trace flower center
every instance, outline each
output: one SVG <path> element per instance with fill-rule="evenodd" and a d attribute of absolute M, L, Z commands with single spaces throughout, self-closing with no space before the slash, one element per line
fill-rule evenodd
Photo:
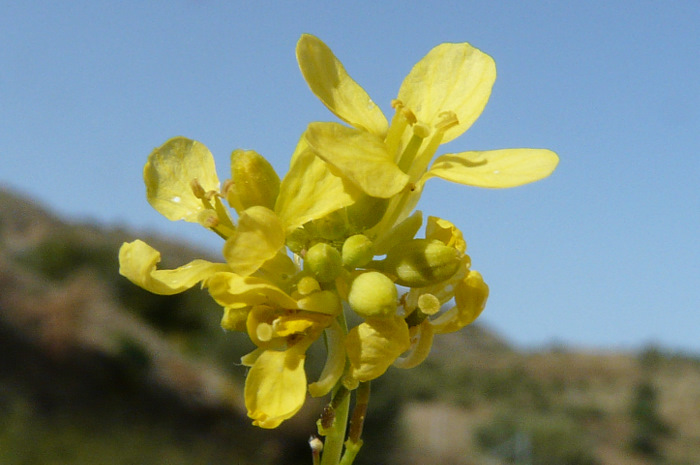
<path fill-rule="evenodd" d="M 214 190 L 209 191 L 205 191 L 196 177 L 190 181 L 190 187 L 195 197 L 201 201 L 205 209 L 198 214 L 198 222 L 204 227 L 213 231 L 225 240 L 232 235 L 235 230 L 235 227 L 226 209 L 221 201 L 222 194 Z"/>
<path fill-rule="evenodd" d="M 395 110 L 395 114 L 385 141 L 390 153 L 394 154 L 395 160 L 402 171 L 409 175 L 409 183 L 415 183 L 425 172 L 443 138 L 444 132 L 448 129 L 458 124 L 457 115 L 452 111 L 445 111 L 439 114 L 435 122 L 431 125 L 417 120 L 414 111 L 404 106 L 400 100 L 392 100 L 392 106 Z"/>

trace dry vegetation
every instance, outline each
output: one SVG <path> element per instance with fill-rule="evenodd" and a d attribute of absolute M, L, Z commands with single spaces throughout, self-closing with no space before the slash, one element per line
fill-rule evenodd
<path fill-rule="evenodd" d="M 241 405 L 242 368 L 236 365 L 237 358 L 249 348 L 244 339 L 225 333 L 218 327 L 219 311 L 204 293 L 195 291 L 172 297 L 153 296 L 132 286 L 117 274 L 116 252 L 121 242 L 141 235 L 87 225 L 67 224 L 28 201 L 0 189 L 0 371 L 0 463 L 73 464 L 184 464 L 309 463 L 305 443 L 320 405 L 311 403 L 300 416 L 275 433 L 250 428 Z M 413 371 L 390 370 L 386 377 L 374 383 L 364 450 L 358 463 L 488 465 L 512 463 L 586 465 L 700 464 L 700 359 L 650 348 L 637 354 L 572 352 L 562 347 L 523 353 L 477 325 L 457 334 L 439 338 L 429 360 Z M 176 265 L 199 253 L 179 244 L 150 238 Z"/>

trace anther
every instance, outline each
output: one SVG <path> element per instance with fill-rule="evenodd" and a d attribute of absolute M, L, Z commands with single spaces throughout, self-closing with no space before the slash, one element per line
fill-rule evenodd
<path fill-rule="evenodd" d="M 226 179 L 223 183 L 222 185 L 221 192 L 222 197 L 226 199 L 228 196 L 229 191 L 233 188 L 234 184 L 234 181 L 230 179 Z"/>
<path fill-rule="evenodd" d="M 201 199 L 205 198 L 206 194 L 205 190 L 204 189 L 196 178 L 193 178 L 190 182 L 190 189 L 191 187 L 193 193 L 196 198 Z"/>
<path fill-rule="evenodd" d="M 402 106 L 400 110 L 402 114 L 406 119 L 409 123 L 410 125 L 414 125 L 417 121 L 417 119 L 414 113 L 409 109 Z"/>
<path fill-rule="evenodd" d="M 219 224 L 219 219 L 215 211 L 210 209 L 206 209 L 199 212 L 197 220 L 199 224 L 207 228 L 211 229 L 217 227 Z"/>
<path fill-rule="evenodd" d="M 444 111 L 438 114 L 439 121 L 435 125 L 436 129 L 444 131 L 459 124 L 459 121 L 456 114 L 452 111 Z"/>

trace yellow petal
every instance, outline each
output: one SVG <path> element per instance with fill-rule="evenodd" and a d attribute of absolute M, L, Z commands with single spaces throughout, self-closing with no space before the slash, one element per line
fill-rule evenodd
<path fill-rule="evenodd" d="M 306 140 L 317 155 L 336 169 L 339 173 L 372 197 L 387 198 L 394 196 L 404 188 L 408 181 L 408 176 L 398 168 L 387 151 L 382 139 L 372 134 L 336 123 L 311 123 L 306 132 Z"/>
<path fill-rule="evenodd" d="M 279 191 L 280 180 L 271 164 L 262 156 L 254 151 L 237 149 L 231 153 L 231 186 L 227 193 L 227 200 L 239 213 L 252 206 L 263 206 L 273 210 Z"/>
<path fill-rule="evenodd" d="M 434 48 L 422 59 L 417 63 L 403 82 L 399 91 L 398 98 L 406 107 L 413 111 L 418 120 L 431 126 L 437 122 L 442 112 L 451 111 L 455 113 L 459 123 L 445 131 L 442 143 L 446 143 L 460 135 L 469 128 L 482 112 L 489 98 L 496 75 L 495 63 L 492 58 L 467 43 L 444 43 Z"/>
<path fill-rule="evenodd" d="M 361 382 L 372 380 L 382 375 L 386 370 L 396 359 L 400 355 L 410 347 L 410 340 L 408 327 L 403 318 L 397 316 L 390 318 L 368 319 L 351 330 L 346 337 L 345 345 L 348 358 L 351 364 L 350 377 Z"/>
<path fill-rule="evenodd" d="M 335 56 L 328 46 L 319 39 L 309 34 L 303 34 L 299 41 L 296 50 L 297 60 L 302 73 L 311 90 L 334 114 L 344 121 L 357 128 L 366 130 L 378 136 L 383 136 L 387 129 L 387 120 L 377 105 L 371 100 L 369 96 L 347 73 L 342 64 Z"/>
<path fill-rule="evenodd" d="M 334 320 L 331 326 L 326 329 L 328 352 L 326 362 L 318 381 L 313 383 L 309 384 L 308 389 L 310 394 L 314 397 L 320 397 L 325 395 L 332 389 L 343 374 L 346 362 L 343 336 L 343 332 L 338 322 Z"/>
<path fill-rule="evenodd" d="M 468 274 L 465 279 L 458 283 L 455 288 L 455 299 L 456 305 L 439 317 L 431 321 L 435 333 L 447 333 L 457 331 L 474 321 L 481 313 L 485 307 L 489 292 L 489 288 L 483 279 L 480 273 L 472 270 Z"/>
<path fill-rule="evenodd" d="M 220 272 L 211 275 L 204 284 L 216 302 L 225 307 L 233 307 L 261 305 L 267 304 L 276 307 L 286 309 L 296 309 L 297 305 L 295 300 L 269 281 L 255 277 L 245 277 L 229 272 Z"/>
<path fill-rule="evenodd" d="M 183 219 L 190 222 L 197 222 L 197 214 L 205 208 L 201 200 L 194 195 L 191 184 L 195 179 L 205 192 L 213 190 L 218 191 L 219 183 L 212 154 L 202 143 L 182 137 L 176 137 L 169 140 L 150 154 L 143 173 L 147 191 L 147 198 L 152 207 L 172 221 Z"/>
<path fill-rule="evenodd" d="M 302 137 L 293 156 L 289 171 L 282 181 L 275 209 L 284 224 L 287 232 L 291 231 L 311 220 L 321 218 L 334 211 L 352 204 L 361 193 L 359 189 L 346 180 L 330 171 L 330 166 L 314 154 L 308 147 L 306 140 Z"/>
<path fill-rule="evenodd" d="M 395 361 L 394 366 L 405 369 L 413 368 L 423 362 L 429 354 L 432 344 L 434 333 L 433 327 L 426 318 L 421 324 L 416 327 L 411 328 L 411 340 L 412 344 L 410 352 Z"/>
<path fill-rule="evenodd" d="M 335 292 L 325 290 L 323 291 L 315 292 L 305 297 L 300 298 L 297 303 L 300 310 L 304 310 L 308 312 L 322 313 L 328 315 L 336 316 L 342 312 L 342 304 L 338 296 Z"/>
<path fill-rule="evenodd" d="M 223 248 L 223 254 L 233 271 L 241 276 L 247 276 L 255 272 L 267 261 L 273 258 L 284 245 L 285 241 L 285 234 L 282 224 L 276 214 L 268 208 L 260 206 L 253 206 L 242 212 L 239 221 L 238 227 L 232 236 L 228 238 Z"/>
<path fill-rule="evenodd" d="M 244 332 L 246 331 L 246 322 L 248 317 L 249 309 L 248 307 L 225 307 L 220 326 L 226 330 Z"/>
<path fill-rule="evenodd" d="M 288 292 L 291 290 L 291 286 L 298 269 L 292 259 L 287 255 L 286 250 L 283 248 L 271 259 L 263 263 L 260 269 L 256 271 L 255 276 L 269 281 L 278 287 Z"/>
<path fill-rule="evenodd" d="M 137 240 L 130 243 L 124 243 L 121 247 L 119 252 L 120 274 L 135 284 L 153 293 L 163 295 L 170 295 L 182 292 L 192 287 L 217 272 L 228 271 L 229 267 L 225 264 L 214 263 L 203 260 L 195 260 L 174 270 L 158 270 L 156 265 L 160 262 L 161 254 L 143 241 Z"/>
<path fill-rule="evenodd" d="M 479 187 L 496 188 L 504 188 L 513 187 L 537 181 L 551 175 L 558 163 L 558 156 L 550 150 L 541 149 L 518 148 L 520 149 L 506 149 L 487 151 L 475 151 L 443 155 L 437 158 L 425 177 L 435 176 L 452 182 Z"/>
<path fill-rule="evenodd" d="M 396 225 L 377 238 L 374 244 L 374 251 L 375 255 L 383 255 L 396 244 L 407 241 L 413 238 L 420 228 L 422 224 L 422 212 L 417 209 L 413 214 Z"/>
<path fill-rule="evenodd" d="M 303 405 L 306 395 L 306 377 L 304 369 L 304 354 L 293 348 L 286 351 L 277 351 L 267 350 L 258 356 L 248 374 L 244 390 L 245 402 L 249 417 L 253 419 L 253 424 L 265 428 L 276 428 L 285 420 L 292 417 Z"/>
<path fill-rule="evenodd" d="M 267 350 L 258 347 L 251 352 L 242 356 L 241 359 L 241 365 L 248 367 L 252 367 L 259 356 L 263 354 Z"/>

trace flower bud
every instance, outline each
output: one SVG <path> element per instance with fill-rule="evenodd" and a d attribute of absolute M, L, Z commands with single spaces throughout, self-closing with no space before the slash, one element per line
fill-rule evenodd
<path fill-rule="evenodd" d="M 438 240 L 418 239 L 413 240 L 399 244 L 390 249 L 384 263 L 384 271 L 397 276 L 396 284 L 411 287 L 423 287 L 441 282 L 449 278 L 457 272 L 461 260 L 459 252 L 454 248 L 448 246 Z"/>
<path fill-rule="evenodd" d="M 280 188 L 280 179 L 268 161 L 257 152 L 237 149 L 231 154 L 231 173 L 233 184 L 228 188 L 227 199 L 230 205 L 240 212 L 252 206 L 263 206 L 273 210 Z"/>
<path fill-rule="evenodd" d="M 319 282 L 329 282 L 336 278 L 342 270 L 342 259 L 340 253 L 330 245 L 325 243 L 317 243 L 308 250 L 304 259 L 304 269 L 314 275 Z"/>
<path fill-rule="evenodd" d="M 356 277 L 351 284 L 348 296 L 348 301 L 352 309 L 357 313 L 365 318 L 390 316 L 395 314 L 398 304 L 398 292 L 392 280 L 382 273 L 375 271 L 370 271 L 361 274 Z"/>
<path fill-rule="evenodd" d="M 308 232 L 303 228 L 296 228 L 287 235 L 286 241 L 286 245 L 293 253 L 297 254 L 301 254 L 303 250 L 307 248 L 310 238 Z"/>
<path fill-rule="evenodd" d="M 350 236 L 343 244 L 342 249 L 342 261 L 344 266 L 351 268 L 355 268 L 363 266 L 371 260 L 373 256 L 373 245 L 369 238 L 361 234 Z"/>

